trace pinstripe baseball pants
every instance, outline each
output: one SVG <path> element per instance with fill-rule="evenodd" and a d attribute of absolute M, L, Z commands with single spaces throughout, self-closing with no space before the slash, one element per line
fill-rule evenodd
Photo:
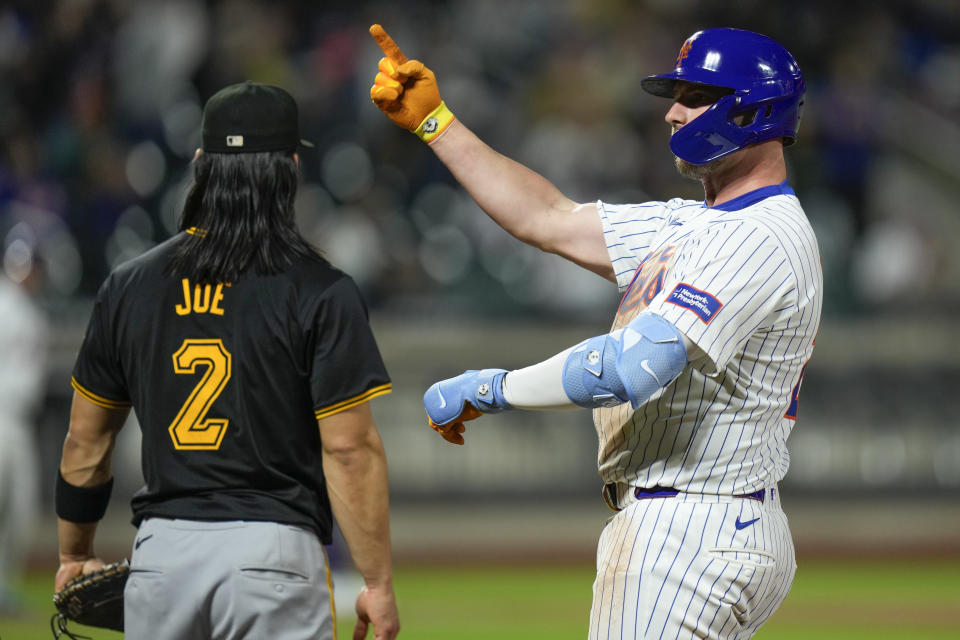
<path fill-rule="evenodd" d="M 728 496 L 713 496 L 682 493 L 674 497 L 640 499 L 630 503 L 607 523 L 599 541 L 589 635 L 590 640 L 704 638 L 729 640 L 749 637 L 767 620 L 787 596 L 796 568 L 793 543 L 777 490 L 768 490 L 764 501 Z"/>

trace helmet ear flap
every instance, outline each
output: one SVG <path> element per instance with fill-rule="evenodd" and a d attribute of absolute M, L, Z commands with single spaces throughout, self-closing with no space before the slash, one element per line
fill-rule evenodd
<path fill-rule="evenodd" d="M 747 145 L 772 139 L 781 139 L 789 145 L 796 136 L 805 87 L 801 71 L 791 54 L 780 44 L 764 35 L 739 29 L 718 28 L 699 31 L 686 40 L 672 72 L 647 77 L 640 82 L 643 89 L 655 95 L 672 98 L 672 85 L 678 81 L 717 87 L 727 87 L 734 91 L 735 101 L 720 98 L 715 105 L 676 132 L 671 138 L 671 147 L 677 156 L 693 164 L 704 164 L 733 152 Z"/>
<path fill-rule="evenodd" d="M 785 146 L 793 143 L 799 121 L 799 113 L 796 102 L 788 97 L 775 96 L 751 100 L 751 93 L 738 91 L 719 100 L 696 118 L 677 130 L 671 137 L 670 146 L 675 155 L 691 164 L 700 165 L 711 162 L 749 145 L 772 139 L 781 139 Z"/>
<path fill-rule="evenodd" d="M 747 144 L 755 135 L 751 129 L 738 126 L 730 116 L 740 102 L 740 96 L 735 93 L 723 97 L 698 116 L 673 133 L 670 139 L 670 148 L 676 156 L 692 164 L 698 165 L 705 164 L 735 151 Z"/>

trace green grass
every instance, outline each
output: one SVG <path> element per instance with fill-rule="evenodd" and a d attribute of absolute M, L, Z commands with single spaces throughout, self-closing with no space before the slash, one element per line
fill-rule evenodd
<path fill-rule="evenodd" d="M 939 561 L 896 558 L 851 561 L 823 560 L 801 564 L 788 598 L 771 620 L 755 637 L 759 640 L 788 640 L 816 638 L 852 640 L 943 640 L 960 638 L 960 559 L 953 557 Z"/>
<path fill-rule="evenodd" d="M 528 567 L 519 569 L 500 566 L 486 567 L 471 567 L 407 568 L 396 571 L 395 586 L 401 618 L 401 636 L 419 640 L 466 640 L 522 638 L 586 639 L 593 575 L 591 567 Z M 341 612 L 338 637 L 342 640 L 352 638 L 352 623 L 345 614 L 352 613 L 353 603 L 337 603 Z"/>
<path fill-rule="evenodd" d="M 792 590 L 785 604 L 756 636 L 757 640 L 885 640 L 945 640 L 960 637 L 960 558 L 939 561 L 833 560 L 802 561 Z M 394 576 L 402 624 L 401 638 L 415 640 L 477 640 L 481 639 L 514 640 L 582 640 L 586 637 L 593 569 L 588 566 L 540 566 L 522 567 L 469 565 L 436 567 L 399 566 Z M 28 576 L 20 592 L 27 609 L 22 619 L 0 618 L 0 640 L 49 640 L 50 593 L 52 570 Z M 352 637 L 352 603 L 339 602 L 339 639 L 348 640 Z M 95 629 L 75 629 L 98 640 L 121 638 L 121 634 Z"/>

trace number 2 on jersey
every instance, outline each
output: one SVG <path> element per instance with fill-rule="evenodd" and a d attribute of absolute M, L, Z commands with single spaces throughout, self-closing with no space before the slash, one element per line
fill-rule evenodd
<path fill-rule="evenodd" d="M 223 390 L 231 376 L 232 358 L 220 339 L 186 339 L 172 357 L 175 374 L 196 374 L 198 366 L 206 368 L 202 377 L 168 429 L 177 450 L 215 450 L 219 448 L 228 425 L 228 420 L 223 418 L 205 418 L 213 403 Z"/>

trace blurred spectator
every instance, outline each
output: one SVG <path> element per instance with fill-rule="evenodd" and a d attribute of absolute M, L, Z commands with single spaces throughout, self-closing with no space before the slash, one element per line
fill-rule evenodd
<path fill-rule="evenodd" d="M 852 423 L 895 424 L 922 439 L 917 413 L 946 431 L 935 437 L 939 483 L 960 487 L 960 444 L 951 393 L 958 376 L 948 331 L 943 335 L 945 367 L 926 370 L 913 354 L 926 346 L 927 324 L 949 328 L 960 308 L 960 162 L 960 1 L 904 0 L 893 2 L 814 0 L 790 5 L 694 0 L 583 0 L 512 2 L 508 0 L 330 0 L 320 3 L 295 0 L 13 0 L 0 3 L 0 242 L 17 222 L 30 226 L 22 238 L 43 263 L 42 305 L 53 324 L 50 381 L 40 427 L 44 451 L 59 450 L 70 400 L 69 371 L 93 295 L 111 267 L 173 235 L 200 135 L 202 99 L 224 85 L 247 79 L 284 85 L 301 104 L 302 133 L 318 147 L 302 156 L 302 183 L 296 204 L 304 235 L 330 259 L 354 274 L 375 316 L 387 327 L 458 315 L 480 323 L 529 316 L 560 331 L 566 323 L 606 324 L 616 298 L 598 299 L 586 273 L 507 237 L 481 214 L 417 138 L 396 129 L 368 99 L 372 70 L 381 54 L 366 33 L 370 23 L 381 22 L 418 58 L 434 61 L 444 95 L 459 117 L 496 149 L 558 179 L 569 193 L 626 203 L 679 195 L 700 198 L 699 186 L 676 175 L 667 143 L 670 128 L 656 115 L 663 105 L 638 94 L 641 77 L 673 64 L 678 39 L 708 26 L 735 26 L 765 33 L 785 43 L 796 56 L 810 85 L 798 143 L 788 152 L 789 181 L 805 195 L 806 210 L 820 242 L 825 278 L 824 335 L 848 321 L 855 327 L 892 326 L 906 333 L 904 366 L 922 369 L 877 386 L 877 371 L 850 369 L 849 378 L 806 377 L 807 410 L 829 428 L 798 447 L 796 458 L 850 470 L 842 454 Z M 6 511 L 8 456 L 24 465 L 30 447 L 0 438 L 0 537 L 15 522 Z M 417 491 L 427 486 L 423 469 L 444 469 L 412 457 L 405 462 Z M 0 378 L 8 378 L 6 313 L 0 310 Z M 531 458 L 512 448 L 506 462 L 531 473 Z M 2 290 L 22 301 L 26 291 L 0 276 Z M 865 345 L 871 354 L 894 348 L 899 340 Z M 419 403 L 406 419 L 420 425 Z M 811 367 L 829 360 L 821 349 Z M 4 409 L 12 388 L 0 388 Z M 52 485 L 52 468 L 39 474 Z"/>
<path fill-rule="evenodd" d="M 47 320 L 32 299 L 41 275 L 41 267 L 30 243 L 21 233 L 10 233 L 3 245 L 3 268 L 0 272 L 0 616 L 16 613 L 18 604 L 11 595 L 25 563 L 25 554 L 40 504 L 35 420 L 46 384 Z"/>
<path fill-rule="evenodd" d="M 960 186 L 951 140 L 958 139 L 960 32 L 949 27 L 960 17 L 960 3 L 913 0 L 885 4 L 815 0 L 786 11 L 756 11 L 755 3 L 669 2 L 507 2 L 500 0 L 305 3 L 297 1 L 203 0 L 57 0 L 43 3 L 11 2 L 0 7 L 0 216 L 13 202 L 58 216 L 80 252 L 73 293 L 90 298 L 110 268 L 171 235 L 187 165 L 199 141 L 200 98 L 221 86 L 246 79 L 286 86 L 300 103 L 305 137 L 318 142 L 316 152 L 303 157 L 304 206 L 320 202 L 322 222 L 304 231 L 323 249 L 363 264 L 360 284 L 374 307 L 397 311 L 458 305 L 465 282 L 473 288 L 468 313 L 577 317 L 605 318 L 596 300 L 556 288 L 565 280 L 552 259 L 505 245 L 493 264 L 486 234 L 461 210 L 423 210 L 424 199 L 454 182 L 429 155 L 408 151 L 419 142 L 378 119 L 366 93 L 377 54 L 365 31 L 370 22 L 381 21 L 412 47 L 411 56 L 436 60 L 445 95 L 458 114 L 497 149 L 559 179 L 569 193 L 600 193 L 611 202 L 663 197 L 691 188 L 669 171 L 668 127 L 649 115 L 654 104 L 635 94 L 640 77 L 673 61 L 669 43 L 697 29 L 720 24 L 763 32 L 789 44 L 811 84 L 798 146 L 790 155 L 791 181 L 808 193 L 819 190 L 823 209 L 808 211 L 822 241 L 829 286 L 826 313 L 868 311 L 878 294 L 870 279 L 852 273 L 871 269 L 869 260 L 851 261 L 853 254 L 873 255 L 877 236 L 871 226 L 885 223 L 875 187 L 891 157 L 903 163 L 894 172 L 931 167 L 948 179 L 923 186 L 942 195 L 931 202 L 955 202 Z M 935 292 L 960 305 L 960 260 L 947 254 Z M 921 232 L 936 239 L 953 234 L 950 211 L 927 225 Z M 535 292 L 516 286 L 532 274 L 540 284 Z"/>

